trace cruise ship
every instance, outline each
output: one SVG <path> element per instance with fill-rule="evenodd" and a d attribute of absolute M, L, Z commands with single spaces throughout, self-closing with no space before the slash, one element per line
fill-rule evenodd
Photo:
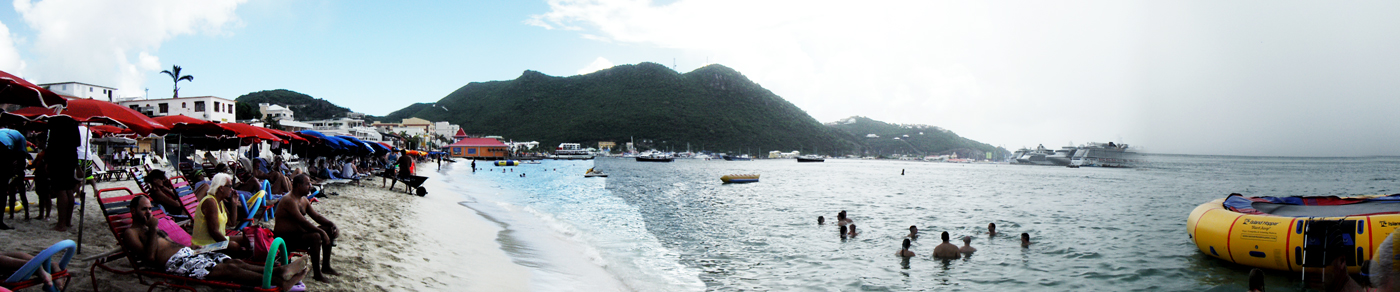
<path fill-rule="evenodd" d="M 1144 162 L 1137 153 L 1128 151 L 1128 144 L 1104 143 L 1096 143 L 1092 142 L 1079 146 L 1066 146 L 1056 150 L 1047 149 L 1042 144 L 1035 149 L 1024 148 L 1013 153 L 1013 164 L 1048 165 L 1077 167 L 1081 166 L 1102 167 L 1134 167 Z"/>

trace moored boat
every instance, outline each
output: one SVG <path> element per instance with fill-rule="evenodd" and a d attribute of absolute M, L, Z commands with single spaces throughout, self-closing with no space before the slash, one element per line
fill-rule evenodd
<path fill-rule="evenodd" d="M 636 156 L 634 160 L 641 162 L 672 162 L 674 159 L 674 157 L 670 155 L 656 151 L 654 151 L 641 155 Z"/>
<path fill-rule="evenodd" d="M 725 183 L 743 183 L 758 182 L 760 175 L 756 174 L 729 174 L 721 177 L 721 181 Z"/>
<path fill-rule="evenodd" d="M 743 155 L 736 156 L 728 155 L 722 155 L 722 158 L 727 161 L 751 161 L 752 159 L 747 154 L 743 154 Z"/>
<path fill-rule="evenodd" d="M 797 162 L 822 162 L 826 161 L 822 157 L 813 155 L 807 155 L 809 156 L 805 156 L 797 157 Z"/>
<path fill-rule="evenodd" d="M 1338 252 L 1345 256 L 1348 272 L 1357 272 L 1361 263 L 1373 256 L 1384 239 L 1400 225 L 1392 223 L 1400 221 L 1400 195 L 1348 197 L 1245 197 L 1239 194 L 1232 194 L 1224 198 L 1211 201 L 1197 207 L 1188 215 L 1187 230 L 1189 238 L 1207 255 L 1243 265 L 1285 271 L 1301 271 L 1305 268 L 1317 268 L 1327 265 L 1325 261 Z"/>

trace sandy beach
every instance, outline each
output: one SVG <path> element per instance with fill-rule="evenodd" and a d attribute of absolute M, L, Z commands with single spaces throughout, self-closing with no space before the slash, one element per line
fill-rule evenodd
<path fill-rule="evenodd" d="M 314 204 L 315 209 L 339 226 L 341 233 L 331 263 L 342 275 L 329 277 L 330 283 L 305 280 L 310 291 L 529 291 L 529 273 L 525 268 L 512 262 L 496 240 L 500 228 L 458 204 L 461 195 L 447 192 L 442 177 L 426 164 L 418 174 L 431 177 L 425 185 L 430 191 L 427 197 L 411 196 L 402 192 L 402 185 L 397 193 L 381 187 L 379 178 L 365 179 L 360 186 L 349 185 L 327 186 L 325 193 L 339 193 Z M 91 291 L 93 287 L 89 268 L 92 262 L 83 259 L 118 248 L 92 196 L 90 188 L 86 188 L 89 200 L 84 221 L 82 251 L 67 268 L 74 276 L 66 291 Z M 17 229 L 0 231 L 0 250 L 36 253 L 63 239 L 78 239 L 78 227 L 63 233 L 51 230 L 52 221 L 24 220 L 22 212 L 12 219 L 6 215 L 6 222 Z M 96 273 L 97 288 L 103 291 L 145 291 L 147 286 L 139 283 L 135 276 L 119 275 L 98 269 Z M 135 183 L 129 180 L 98 182 L 99 189 L 123 187 L 139 191 Z M 122 269 L 128 266 L 124 259 L 111 264 Z M 455 183 L 472 183 L 459 179 Z"/>

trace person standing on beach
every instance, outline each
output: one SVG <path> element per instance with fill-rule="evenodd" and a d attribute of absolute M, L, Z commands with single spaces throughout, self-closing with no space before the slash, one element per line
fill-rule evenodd
<path fill-rule="evenodd" d="M 16 199 L 23 199 L 22 184 L 26 159 L 29 155 L 25 151 L 25 137 L 19 132 L 12 129 L 0 129 L 0 143 L 3 143 L 4 148 L 0 150 L 0 204 L 7 208 L 19 203 Z M 3 216 L 0 216 L 0 230 L 7 230 L 14 229 L 3 222 Z M 26 220 L 29 218 L 29 212 L 26 208 L 25 213 Z M 12 217 L 14 212 L 10 212 Z"/>
<path fill-rule="evenodd" d="M 311 188 L 309 176 L 300 174 L 293 178 L 293 185 L 291 194 L 278 201 L 275 216 L 274 235 L 282 238 L 291 250 L 308 249 L 311 257 L 312 267 L 314 274 L 313 279 L 324 282 L 328 281 L 323 274 L 340 275 L 330 266 L 332 250 L 334 243 L 338 236 L 338 230 L 334 223 L 317 213 L 306 198 Z"/>
<path fill-rule="evenodd" d="M 474 158 L 471 162 L 471 166 L 473 174 L 475 171 L 476 173 L 476 162 Z"/>
<path fill-rule="evenodd" d="M 79 165 L 77 154 L 80 144 L 80 134 L 76 120 L 66 116 L 56 116 L 48 119 L 49 133 L 47 141 L 48 149 L 54 150 L 46 155 L 46 160 L 48 173 L 43 175 L 49 176 L 49 185 L 51 192 L 56 199 L 57 219 L 53 229 L 57 231 L 67 231 L 72 225 L 71 219 L 74 205 L 74 194 L 80 185 L 77 166 Z"/>
<path fill-rule="evenodd" d="M 959 250 L 957 246 L 950 243 L 949 240 L 950 240 L 948 232 L 944 231 L 941 235 L 942 243 L 935 247 L 933 254 L 934 258 L 947 259 L 956 259 L 960 258 Z"/>

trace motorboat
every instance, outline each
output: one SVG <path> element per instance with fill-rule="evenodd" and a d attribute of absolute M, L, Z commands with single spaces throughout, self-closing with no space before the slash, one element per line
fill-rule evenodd
<path fill-rule="evenodd" d="M 672 156 L 658 151 L 653 151 L 637 156 L 636 155 L 635 160 L 639 162 L 671 162 L 675 159 Z"/>
<path fill-rule="evenodd" d="M 600 171 L 595 170 L 591 168 L 585 173 L 584 177 L 608 177 L 608 175 Z"/>
<path fill-rule="evenodd" d="M 825 161 L 823 157 L 818 156 L 814 155 L 805 155 L 807 156 L 803 156 L 797 157 L 797 162 L 823 162 Z"/>
<path fill-rule="evenodd" d="M 737 156 L 727 155 L 722 155 L 722 158 L 727 161 L 751 161 L 752 159 L 749 155 L 745 154 Z"/>

